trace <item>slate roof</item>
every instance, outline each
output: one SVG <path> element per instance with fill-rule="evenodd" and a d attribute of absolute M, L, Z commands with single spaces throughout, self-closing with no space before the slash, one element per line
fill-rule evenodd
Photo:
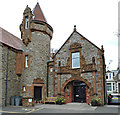
<path fill-rule="evenodd" d="M 47 23 L 46 19 L 43 13 L 41 8 L 40 7 L 39 3 L 37 2 L 36 6 L 35 7 L 32 12 L 33 12 L 34 16 L 33 20 L 37 20 L 42 21 Z"/>
<path fill-rule="evenodd" d="M 22 40 L 12 34 L 0 27 L 0 42 L 9 46 L 18 50 L 22 50 Z"/>
<path fill-rule="evenodd" d="M 115 81 L 120 81 L 119 77 L 120 73 L 120 69 L 119 69 L 115 77 L 114 78 Z"/>

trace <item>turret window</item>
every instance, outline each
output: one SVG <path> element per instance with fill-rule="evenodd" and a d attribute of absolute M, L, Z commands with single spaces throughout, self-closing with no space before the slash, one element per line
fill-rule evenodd
<path fill-rule="evenodd" d="M 23 87 L 23 91 L 26 91 L 26 87 L 24 85 Z"/>
<path fill-rule="evenodd" d="M 27 15 L 25 18 L 25 29 L 28 29 L 29 24 L 29 20 Z"/>
<path fill-rule="evenodd" d="M 53 72 L 53 68 L 50 68 L 50 72 Z"/>
<path fill-rule="evenodd" d="M 28 67 L 28 63 L 29 59 L 28 61 L 28 55 L 26 55 L 25 58 L 25 67 Z"/>

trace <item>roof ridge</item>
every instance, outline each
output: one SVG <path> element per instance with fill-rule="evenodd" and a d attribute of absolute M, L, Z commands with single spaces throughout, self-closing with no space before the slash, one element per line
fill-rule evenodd
<path fill-rule="evenodd" d="M 76 26 L 74 26 L 74 30 L 73 31 L 66 41 L 64 43 L 54 55 L 53 58 L 54 58 L 57 54 L 62 48 L 71 37 L 75 32 L 85 39 L 86 40 L 93 45 L 98 49 L 101 51 L 102 51 L 100 48 L 90 41 L 85 37 L 76 30 Z"/>

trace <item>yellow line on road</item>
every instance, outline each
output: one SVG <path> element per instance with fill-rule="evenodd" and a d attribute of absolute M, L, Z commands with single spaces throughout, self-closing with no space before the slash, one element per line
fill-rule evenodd
<path fill-rule="evenodd" d="M 25 113 L 31 113 L 35 111 L 37 111 L 42 109 L 44 108 L 40 108 L 38 109 L 34 109 L 28 112 Z"/>
<path fill-rule="evenodd" d="M 28 112 L 25 113 L 30 113 L 35 111 L 35 109 L 32 110 Z"/>
<path fill-rule="evenodd" d="M 0 113 L 33 113 L 31 112 L 37 111 L 41 109 L 42 109 L 44 108 L 41 108 L 37 109 L 32 109 L 31 111 L 25 112 L 19 112 L 7 111 L 0 111 Z"/>
<path fill-rule="evenodd" d="M 2 113 L 20 113 L 22 112 L 18 112 L 6 111 L 0 111 Z"/>

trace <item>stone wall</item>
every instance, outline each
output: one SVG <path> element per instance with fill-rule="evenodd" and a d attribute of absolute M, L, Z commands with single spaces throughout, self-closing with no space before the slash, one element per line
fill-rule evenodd
<path fill-rule="evenodd" d="M 51 77 L 49 77 L 48 88 L 48 95 L 49 97 L 53 97 L 54 95 L 54 77 L 52 75 L 48 75 Z"/>
<path fill-rule="evenodd" d="M 0 61 L 1 59 L 0 64 L 0 108 L 2 105 L 2 44 L 0 44 Z"/>
<path fill-rule="evenodd" d="M 33 80 L 39 78 L 44 81 L 44 86 L 46 87 L 46 83 L 47 75 L 47 61 L 49 60 L 50 54 L 50 39 L 48 35 L 41 32 L 33 31 L 35 32 L 31 32 L 31 42 L 26 46 L 24 43 L 23 46 L 24 51 L 23 54 L 24 56 L 27 55 L 29 56 L 29 67 L 27 68 L 24 67 L 23 74 L 22 73 L 22 78 L 23 86 L 27 86 L 25 85 L 32 87 L 33 83 Z M 34 96 L 33 91 L 35 89 L 30 89 L 32 93 L 31 94 L 33 95 L 30 95 L 29 91 L 24 94 L 23 92 L 24 96 L 30 97 L 29 96 L 33 97 Z M 43 93 L 45 93 L 46 96 L 46 88 L 45 89 Z"/>
<path fill-rule="evenodd" d="M 2 44 L 0 43 L 0 108 L 2 106 Z M 2 31 L 0 27 L 0 39 L 2 39 Z M 1 108 L 0 109 L 1 109 Z"/>
<path fill-rule="evenodd" d="M 10 100 L 11 96 L 20 96 L 21 86 L 19 85 L 21 85 L 20 81 L 20 77 L 16 75 L 15 69 L 16 67 L 16 56 L 17 52 L 16 50 L 9 47 L 3 45 L 2 50 L 2 99 L 3 97 L 2 103 L 4 107 L 5 103 L 5 96 L 6 92 L 5 94 L 6 90 L 6 75 L 7 77 L 7 105 L 11 104 L 10 103 Z M 8 64 L 8 69 L 7 66 L 7 62 Z"/>

